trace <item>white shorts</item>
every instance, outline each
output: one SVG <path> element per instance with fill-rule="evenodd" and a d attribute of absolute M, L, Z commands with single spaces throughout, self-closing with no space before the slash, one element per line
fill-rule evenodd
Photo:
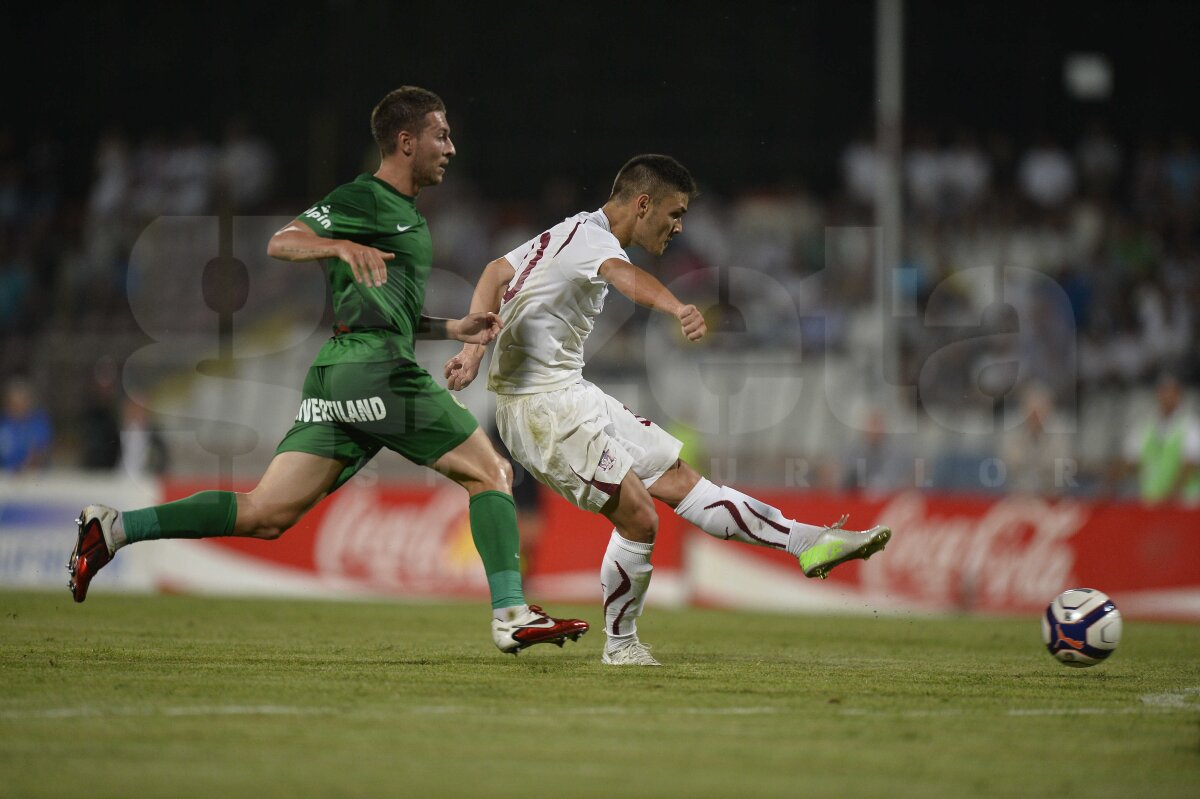
<path fill-rule="evenodd" d="M 649 487 L 677 461 L 682 443 L 654 423 L 638 416 L 585 379 L 566 388 L 548 392 L 518 395 L 497 395 L 496 421 L 499 434 L 514 458 L 539 480 L 582 509 L 599 512 L 630 470 Z"/>

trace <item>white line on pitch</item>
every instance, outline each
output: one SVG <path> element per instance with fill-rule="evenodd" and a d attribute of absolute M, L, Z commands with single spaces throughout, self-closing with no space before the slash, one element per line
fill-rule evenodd
<path fill-rule="evenodd" d="M 165 707 L 161 708 L 149 707 L 140 708 L 132 707 L 99 708 L 95 707 L 60 708 L 0 711 L 0 719 L 45 718 L 50 719 L 88 717 L 109 717 L 113 716 L 130 717 L 165 716 L 179 717 L 194 716 L 237 716 L 244 715 L 285 716 L 323 714 L 336 711 L 332 708 L 310 708 L 290 706 L 258 705 L 227 705 L 223 706 Z"/>
<path fill-rule="evenodd" d="M 491 709 L 486 708 L 448 705 L 437 705 L 433 706 L 414 706 L 407 709 L 410 714 L 432 715 L 477 714 L 492 712 L 499 714 L 534 716 L 611 715 L 616 716 L 664 714 L 669 715 L 762 715 L 783 712 L 780 708 L 764 707 L 687 707 L 639 708 L 596 706 L 587 706 L 564 708 L 535 708 L 513 709 L 508 707 Z"/>

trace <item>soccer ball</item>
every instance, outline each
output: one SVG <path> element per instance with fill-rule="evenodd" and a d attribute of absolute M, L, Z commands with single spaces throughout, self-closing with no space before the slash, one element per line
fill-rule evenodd
<path fill-rule="evenodd" d="M 1117 648 L 1122 632 L 1122 617 L 1115 605 L 1105 593 L 1092 588 L 1077 588 L 1065 591 L 1050 603 L 1042 619 L 1042 636 L 1049 652 L 1063 664 L 1073 667 L 1089 667 L 1106 659 Z"/>

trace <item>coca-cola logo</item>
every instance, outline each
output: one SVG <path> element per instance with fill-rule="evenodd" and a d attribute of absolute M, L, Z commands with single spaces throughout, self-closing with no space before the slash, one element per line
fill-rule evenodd
<path fill-rule="evenodd" d="M 400 503 L 385 502 L 385 494 L 369 489 L 348 487 L 334 494 L 317 530 L 314 546 L 314 563 L 318 574 L 347 578 L 368 583 L 373 587 L 428 593 L 449 593 L 486 590 L 486 577 L 471 540 L 466 514 L 467 509 L 464 495 L 458 487 L 439 490 L 425 499 Z"/>
<path fill-rule="evenodd" d="M 1039 606 L 1071 580 L 1076 556 L 1068 540 L 1082 529 L 1089 512 L 1081 505 L 1068 501 L 1051 502 L 1032 496 L 1013 496 L 996 501 L 980 515 L 929 515 L 925 497 L 917 491 L 896 496 L 878 512 L 878 523 L 887 523 L 895 532 L 884 553 L 864 563 L 861 580 L 865 590 L 882 595 L 902 595 L 940 606 L 999 608 L 1020 605 Z"/>

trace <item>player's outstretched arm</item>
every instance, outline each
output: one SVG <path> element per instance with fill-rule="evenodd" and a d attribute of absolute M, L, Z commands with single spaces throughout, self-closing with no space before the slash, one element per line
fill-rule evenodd
<path fill-rule="evenodd" d="M 348 264 L 357 282 L 376 287 L 383 285 L 387 280 L 387 262 L 395 258 L 394 253 L 389 253 L 347 240 L 322 238 L 297 219 L 274 234 L 268 243 L 267 252 L 269 256 L 285 261 L 300 262 L 336 257 Z"/>
<path fill-rule="evenodd" d="M 489 263 L 481 275 L 473 294 L 470 309 L 472 314 L 479 313 L 494 313 L 499 311 L 503 290 L 515 275 L 515 269 L 506 258 L 499 258 Z M 462 350 L 447 361 L 444 367 L 444 374 L 449 390 L 462 390 L 471 384 L 476 377 L 488 342 L 465 344 Z"/>
<path fill-rule="evenodd" d="M 417 339 L 455 340 L 485 348 L 499 333 L 502 323 L 497 313 L 485 312 L 472 312 L 460 319 L 445 319 L 421 315 L 419 319 L 416 334 Z"/>
<path fill-rule="evenodd" d="M 491 262 L 486 266 L 478 281 L 473 294 L 470 308 L 471 312 L 487 311 L 498 312 L 501 305 L 501 299 L 506 285 L 511 281 L 515 274 L 515 269 L 507 259 L 502 257 Z"/>
<path fill-rule="evenodd" d="M 638 304 L 676 317 L 680 322 L 683 334 L 690 341 L 698 341 L 707 333 L 705 319 L 696 307 L 682 302 L 656 278 L 644 270 L 624 260 L 613 258 L 605 261 L 600 267 L 599 274 L 622 294 Z"/>

